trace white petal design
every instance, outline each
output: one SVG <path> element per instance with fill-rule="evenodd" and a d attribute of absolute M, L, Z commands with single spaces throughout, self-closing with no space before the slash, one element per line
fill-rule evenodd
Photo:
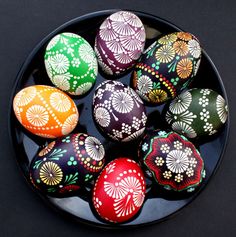
<path fill-rule="evenodd" d="M 191 54 L 194 58 L 199 58 L 201 54 L 201 49 L 200 44 L 195 40 L 193 39 L 189 41 L 188 44 L 189 50 Z"/>
<path fill-rule="evenodd" d="M 114 109 L 118 112 L 123 114 L 128 113 L 132 110 L 134 106 L 134 102 L 131 96 L 123 92 L 116 92 L 113 97 L 112 100 L 112 105 Z"/>
<path fill-rule="evenodd" d="M 47 51 L 50 50 L 56 45 L 60 38 L 60 35 L 56 35 L 56 36 L 52 38 L 48 44 L 46 49 Z"/>
<path fill-rule="evenodd" d="M 144 28 L 142 29 L 141 30 L 136 32 L 135 34 L 135 38 L 142 42 L 143 48 L 144 46 L 145 41 L 146 37 L 146 34 Z"/>
<path fill-rule="evenodd" d="M 169 107 L 170 111 L 175 114 L 179 114 L 187 110 L 190 105 L 192 101 L 192 97 L 191 93 L 187 91 L 188 92 L 185 92 L 176 97 L 171 103 Z"/>
<path fill-rule="evenodd" d="M 187 154 L 180 150 L 171 150 L 167 155 L 166 160 L 166 164 L 168 169 L 175 173 L 182 173 L 187 170 L 188 166 L 189 166 L 189 162 Z"/>
<path fill-rule="evenodd" d="M 66 135 L 73 131 L 73 130 L 76 126 L 78 121 L 78 114 L 73 114 L 69 116 L 64 123 L 62 127 L 62 134 L 65 135 Z"/>
<path fill-rule="evenodd" d="M 90 82 L 86 82 L 82 84 L 83 85 L 78 86 L 75 92 L 76 95 L 82 95 L 89 91 L 92 87 L 93 84 Z"/>
<path fill-rule="evenodd" d="M 115 40 L 114 40 L 106 42 L 106 44 L 109 50 L 113 52 L 114 53 L 119 54 L 123 52 L 124 52 L 123 46 L 122 45 L 118 38 Z"/>
<path fill-rule="evenodd" d="M 24 106 L 30 103 L 35 97 L 37 93 L 37 89 L 34 87 L 28 87 L 22 90 L 18 93 L 17 94 L 14 99 L 14 105 L 15 107 L 20 106 Z"/>
<path fill-rule="evenodd" d="M 129 56 L 128 52 L 123 52 L 121 53 L 115 53 L 114 56 L 117 61 L 122 64 L 127 64 L 131 62 L 132 62 L 132 58 Z"/>
<path fill-rule="evenodd" d="M 143 102 L 140 98 L 138 94 L 131 88 L 129 86 L 128 91 L 129 89 L 129 94 L 136 100 L 138 101 L 136 102 L 143 104 Z"/>
<path fill-rule="evenodd" d="M 133 51 L 138 50 L 142 50 L 143 45 L 141 41 L 136 38 L 134 34 L 133 36 L 120 36 L 120 40 L 123 47 L 127 50 Z"/>
<path fill-rule="evenodd" d="M 92 63 L 93 59 L 94 61 L 95 55 L 92 48 L 88 43 L 83 43 L 85 44 L 80 45 L 79 50 L 79 54 L 82 60 L 87 63 Z"/>
<path fill-rule="evenodd" d="M 193 128 L 191 127 L 187 124 L 183 122 L 174 122 L 172 125 L 172 129 L 178 133 L 182 134 L 187 137 L 190 138 L 195 138 L 197 135 Z"/>
<path fill-rule="evenodd" d="M 216 107 L 217 113 L 222 123 L 225 123 L 227 119 L 227 112 L 228 112 L 226 103 L 224 99 L 221 95 L 218 95 L 216 101 Z"/>
<path fill-rule="evenodd" d="M 50 95 L 50 103 L 53 108 L 59 112 L 64 112 L 69 111 L 71 107 L 71 103 L 67 96 L 63 94 L 58 92 L 55 92 Z"/>
<path fill-rule="evenodd" d="M 187 110 L 188 111 L 186 111 L 179 115 L 179 116 L 178 120 L 183 122 L 184 123 L 191 125 L 193 121 L 193 120 L 197 118 L 197 115 L 193 114 L 193 112 L 191 112 Z"/>
<path fill-rule="evenodd" d="M 147 76 L 146 75 L 142 75 L 138 80 L 137 85 L 139 91 L 143 94 L 149 93 L 152 90 L 153 86 L 152 80 Z"/>
<path fill-rule="evenodd" d="M 112 27 L 116 33 L 117 32 L 120 35 L 126 35 L 126 36 L 135 34 L 135 31 L 134 30 L 130 25 L 125 22 L 122 22 L 114 21 L 110 24 L 112 24 Z"/>
<path fill-rule="evenodd" d="M 28 122 L 34 126 L 41 127 L 47 124 L 49 119 L 49 115 L 47 111 L 43 106 L 39 105 L 34 105 L 29 108 L 28 109 L 26 113 L 27 120 L 30 121 Z"/>
<path fill-rule="evenodd" d="M 109 16 L 111 17 L 109 17 L 111 21 L 115 21 L 122 22 L 124 21 L 124 18 L 122 14 L 121 15 L 121 11 L 115 13 L 111 15 Z"/>
<path fill-rule="evenodd" d="M 104 190 L 108 196 L 114 198 L 118 199 L 120 198 L 124 198 L 128 191 L 124 188 L 118 185 L 120 184 L 116 183 L 112 183 L 105 181 L 104 184 Z"/>
<path fill-rule="evenodd" d="M 95 119 L 98 124 L 103 127 L 108 127 L 110 123 L 110 115 L 107 109 L 99 107 L 97 108 L 96 108 L 94 113 Z"/>
<path fill-rule="evenodd" d="M 126 22 L 131 25 L 135 27 L 139 27 L 138 28 L 143 26 L 143 25 L 140 19 L 134 14 L 130 12 L 123 12 L 123 14 L 122 14 Z"/>
<path fill-rule="evenodd" d="M 144 133 L 145 127 L 133 133 L 129 136 L 123 139 L 122 142 L 126 142 L 137 139 L 139 137 Z"/>
<path fill-rule="evenodd" d="M 65 73 L 67 74 L 55 75 L 52 79 L 53 84 L 54 84 L 59 88 L 64 91 L 66 91 L 70 89 L 70 85 L 69 81 L 72 75 L 69 73 Z"/>
<path fill-rule="evenodd" d="M 194 70 L 194 75 L 195 77 L 197 73 L 200 65 L 201 59 L 199 59 L 196 63 L 193 70 Z"/>
<path fill-rule="evenodd" d="M 103 159 L 105 154 L 105 151 L 102 145 L 98 139 L 90 136 L 86 138 L 85 143 L 85 147 L 86 151 L 91 158 L 97 161 L 99 161 Z"/>
<path fill-rule="evenodd" d="M 63 74 L 63 73 L 67 72 L 67 71 L 69 68 L 69 61 L 67 57 L 65 55 L 61 54 L 56 54 L 55 56 L 51 56 L 48 58 L 48 62 L 51 66 L 54 71 L 59 74 Z"/>
<path fill-rule="evenodd" d="M 107 41 L 115 40 L 118 36 L 117 34 L 112 28 L 109 22 L 107 20 L 107 27 L 103 28 L 104 27 L 100 28 L 99 35 L 100 36 L 102 40 Z"/>

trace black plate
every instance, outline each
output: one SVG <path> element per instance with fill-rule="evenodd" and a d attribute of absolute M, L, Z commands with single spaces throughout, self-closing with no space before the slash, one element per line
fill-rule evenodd
<path fill-rule="evenodd" d="M 103 221 L 97 216 L 92 207 L 90 193 L 67 198 L 52 198 L 39 194 L 44 200 L 57 210 L 68 216 L 72 217 L 79 221 L 101 227 L 109 227 L 113 228 L 122 227 L 132 227 L 161 221 L 165 219 L 181 209 L 192 201 L 206 185 L 208 181 L 214 174 L 221 160 L 227 142 L 229 126 L 228 120 L 227 123 L 219 134 L 207 142 L 201 141 L 194 144 L 199 148 L 205 164 L 207 175 L 201 186 L 196 192 L 188 194 L 179 194 L 164 192 L 147 180 L 149 186 L 143 207 L 137 216 L 132 220 L 126 223 L 118 225 L 112 225 Z M 41 84 L 52 85 L 47 76 L 44 66 L 44 53 L 46 45 L 53 36 L 61 32 L 71 32 L 79 34 L 87 40 L 93 46 L 97 29 L 106 17 L 119 10 L 107 10 L 89 14 L 75 19 L 68 22 L 58 28 L 46 37 L 36 46 L 23 65 L 16 79 L 16 83 L 12 90 L 11 105 L 9 117 L 9 125 L 10 135 L 16 155 L 17 161 L 29 183 L 29 163 L 42 146 L 46 144 L 47 140 L 40 138 L 29 133 L 20 125 L 16 119 L 12 109 L 12 101 L 16 93 L 23 88 L 30 85 Z M 97 79 L 96 85 L 88 95 L 81 99 L 75 98 L 75 102 L 80 110 L 80 123 L 73 132 L 85 132 L 98 138 L 104 145 L 107 153 L 111 159 L 121 156 L 133 156 L 135 160 L 137 153 L 137 146 L 128 144 L 120 144 L 107 141 L 99 132 L 94 124 L 92 116 L 91 107 L 94 90 L 99 83 L 105 79 L 99 72 Z M 203 55 L 199 71 L 191 87 L 210 88 L 218 92 L 227 100 L 227 96 L 221 79 L 213 63 L 204 50 Z M 145 26 L 148 33 L 148 37 L 146 47 L 152 43 L 158 35 L 177 31 L 181 31 L 178 27 L 160 18 L 145 13 L 132 11 L 140 17 Z M 149 119 L 148 126 L 165 129 L 165 125 L 161 120 L 161 114 L 163 106 L 157 107 L 146 107 L 149 115 Z M 130 80 L 130 73 L 118 79 L 125 84 L 129 84 Z M 152 123 L 160 119 L 158 127 Z M 127 147 L 126 149 L 120 149 L 121 145 Z"/>

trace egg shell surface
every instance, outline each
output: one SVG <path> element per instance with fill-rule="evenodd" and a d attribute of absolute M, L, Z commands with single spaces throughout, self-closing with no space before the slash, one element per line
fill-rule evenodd
<path fill-rule="evenodd" d="M 143 173 L 139 165 L 134 161 L 128 158 L 119 158 L 114 160 L 107 164 L 101 173 L 96 181 L 93 192 L 93 204 L 99 216 L 107 221 L 112 222 L 119 223 L 127 221 L 135 216 L 140 209 L 144 201 L 146 187 Z"/>
<path fill-rule="evenodd" d="M 227 120 L 228 112 L 228 108 L 226 102 L 223 97 L 216 92 L 210 89 L 203 89 L 195 88 L 187 91 L 183 92 L 172 101 L 168 107 L 165 117 L 167 122 L 171 127 L 175 131 L 189 138 L 194 138 L 209 137 L 214 134 L 218 132 Z"/>
<path fill-rule="evenodd" d="M 84 187 L 100 173 L 105 161 L 105 151 L 100 141 L 94 137 L 81 133 L 73 134 L 58 139 L 52 142 L 39 152 L 37 156 L 32 160 L 30 168 L 30 177 L 33 185 L 44 193 L 48 195 L 62 197 L 69 194 L 72 195 L 78 190 Z"/>
<path fill-rule="evenodd" d="M 140 56 L 144 48 L 146 35 L 144 27 L 140 19 L 134 14 L 130 12 L 126 11 L 119 11 L 107 17 L 100 27 L 95 40 L 95 52 L 97 56 L 99 65 L 106 74 L 111 75 L 118 75 L 125 72 L 134 65 L 137 60 Z"/>
<path fill-rule="evenodd" d="M 57 35 L 52 38 L 48 44 L 46 49 L 44 58 L 45 60 L 45 67 L 48 75 L 53 84 L 62 90 L 67 92 L 73 95 L 82 95 L 89 91 L 92 87 L 96 80 L 98 69 L 97 60 L 93 49 L 87 41 L 82 37 L 78 35 L 73 33 L 69 33 L 65 32 Z"/>
<path fill-rule="evenodd" d="M 93 102 L 93 112 L 94 118 L 96 123 L 102 131 L 112 139 L 116 141 L 127 142 L 135 139 L 142 135 L 144 131 L 147 118 L 145 108 L 142 101 L 137 94 L 133 90 L 133 89 L 125 85 L 120 82 L 111 80 L 107 80 L 99 85 L 96 90 L 94 95 Z"/>
<path fill-rule="evenodd" d="M 36 135 L 41 137 L 48 138 L 54 138 L 69 134 L 76 127 L 78 120 L 79 116 L 77 108 L 73 100 L 66 94 L 60 90 L 56 88 L 50 86 L 40 85 L 36 85 L 27 87 L 18 92 L 13 101 L 13 108 L 16 116 L 18 120 L 27 130 Z"/>
<path fill-rule="evenodd" d="M 189 33 L 185 32 L 177 32 L 168 34 L 160 38 L 151 45 L 144 53 L 136 65 L 132 77 L 132 87 L 140 96 L 145 101 L 157 105 L 175 97 L 180 93 L 180 91 L 187 87 L 197 72 L 200 64 L 201 56 L 201 47 L 196 37 Z"/>
<path fill-rule="evenodd" d="M 187 190 L 189 192 L 194 191 L 196 187 L 200 184 L 205 176 L 204 163 L 201 157 L 199 152 L 191 142 L 187 140 L 184 136 L 181 136 L 176 133 L 172 132 L 168 132 L 160 130 L 150 130 L 144 137 L 140 145 L 139 152 L 139 156 L 142 163 L 144 167 L 147 171 L 146 173 L 150 176 L 162 187 L 168 190 L 179 191 Z"/>

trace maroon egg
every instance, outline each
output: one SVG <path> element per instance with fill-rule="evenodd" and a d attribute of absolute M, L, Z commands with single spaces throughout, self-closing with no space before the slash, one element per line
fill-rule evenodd
<path fill-rule="evenodd" d="M 120 82 L 108 80 L 99 85 L 96 90 L 94 95 L 93 102 L 93 113 L 95 121 L 102 131 L 112 139 L 117 141 L 126 142 L 133 140 L 142 135 L 144 131 L 147 118 L 145 108 L 142 101 L 132 88 L 125 85 Z"/>
<path fill-rule="evenodd" d="M 107 17 L 100 27 L 95 41 L 95 52 L 97 56 L 99 65 L 106 74 L 111 75 L 116 74 L 116 75 L 124 72 L 135 64 L 136 61 L 140 56 L 144 48 L 146 35 L 144 27 L 140 19 L 134 14 L 130 12 L 124 11 L 119 11 Z"/>

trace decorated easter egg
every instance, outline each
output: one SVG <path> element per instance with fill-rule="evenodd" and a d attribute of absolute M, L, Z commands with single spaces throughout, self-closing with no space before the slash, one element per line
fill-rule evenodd
<path fill-rule="evenodd" d="M 183 92 L 172 101 L 168 107 L 165 117 L 167 122 L 173 130 L 189 138 L 193 138 L 210 136 L 216 133 L 223 125 L 227 121 L 228 110 L 226 102 L 223 97 L 216 92 L 210 89 L 195 89 L 197 88 Z"/>
<path fill-rule="evenodd" d="M 142 101 L 136 93 L 129 87 L 117 81 L 107 80 L 99 85 L 96 90 L 94 95 L 93 102 L 93 112 L 94 118 L 96 123 L 102 131 L 112 139 L 116 141 L 127 142 L 137 138 L 138 137 L 143 134 L 147 118 L 145 108 Z"/>
<path fill-rule="evenodd" d="M 105 159 L 104 158 L 105 152 L 103 147 L 99 140 L 92 136 L 81 133 L 73 134 L 58 139 L 52 142 L 39 152 L 37 156 L 32 160 L 30 168 L 30 177 L 33 185 L 42 192 L 48 195 L 55 196 L 72 195 L 78 190 L 84 187 L 99 174 L 104 164 Z"/>
<path fill-rule="evenodd" d="M 140 19 L 134 14 L 130 12 L 126 11 L 119 11 L 107 17 L 100 27 L 95 40 L 95 52 L 97 56 L 99 65 L 104 72 L 109 75 L 118 75 L 125 72 L 134 65 L 136 61 L 140 56 L 144 48 L 145 42 L 145 30 L 143 25 Z"/>
<path fill-rule="evenodd" d="M 110 222 L 118 223 L 127 221 L 136 215 L 140 209 L 144 201 L 145 195 L 145 189 L 146 189 L 144 177 L 142 170 L 136 162 L 128 158 L 119 158 L 112 161 L 108 164 L 104 168 L 95 183 L 93 193 L 93 204 L 96 210 L 100 217 Z"/>
<path fill-rule="evenodd" d="M 49 77 L 53 84 L 62 90 L 67 92 L 73 95 L 82 95 L 89 91 L 92 87 L 96 80 L 97 72 L 97 62 L 94 51 L 90 45 L 85 39 L 78 35 L 73 33 L 62 33 L 53 37 L 48 44 L 46 50 L 44 57 L 46 70 Z"/>
<path fill-rule="evenodd" d="M 147 174 L 151 177 L 161 186 L 168 190 L 181 191 L 186 190 L 189 192 L 193 191 L 202 181 L 205 176 L 204 163 L 201 157 L 199 152 L 191 142 L 190 142 L 183 136 L 173 132 L 167 132 L 159 130 L 155 130 L 153 131 L 149 131 L 143 139 L 140 145 L 139 152 L 139 156 L 142 163 Z"/>
<path fill-rule="evenodd" d="M 198 40 L 194 36 L 189 33 L 181 32 L 176 32 L 163 36 L 151 45 L 144 53 L 135 67 L 132 77 L 132 86 L 144 101 L 155 104 L 160 104 L 172 98 L 173 99 L 182 89 L 186 88 L 196 74 L 200 65 L 201 49 Z"/>
<path fill-rule="evenodd" d="M 66 135 L 73 131 L 77 124 L 79 115 L 77 108 L 74 102 L 68 95 L 56 88 L 50 86 L 38 85 L 27 87 L 18 92 L 14 99 L 13 104 L 13 108 L 16 116 L 18 120 L 27 130 L 36 135 L 41 137 L 48 138 L 54 138 Z"/>

